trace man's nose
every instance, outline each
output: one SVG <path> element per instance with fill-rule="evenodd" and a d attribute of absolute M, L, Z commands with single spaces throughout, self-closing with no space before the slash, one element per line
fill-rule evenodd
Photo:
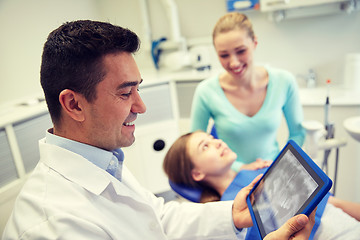
<path fill-rule="evenodd" d="M 142 114 L 146 112 L 146 106 L 143 101 L 138 92 L 136 92 L 136 94 L 133 105 L 132 106 L 132 112 L 137 113 L 138 113 Z"/>

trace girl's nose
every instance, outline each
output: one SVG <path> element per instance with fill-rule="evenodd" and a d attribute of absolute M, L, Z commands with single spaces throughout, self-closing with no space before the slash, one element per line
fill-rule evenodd
<path fill-rule="evenodd" d="M 220 148 L 222 144 L 222 140 L 218 139 L 213 139 L 213 143 L 216 148 Z"/>

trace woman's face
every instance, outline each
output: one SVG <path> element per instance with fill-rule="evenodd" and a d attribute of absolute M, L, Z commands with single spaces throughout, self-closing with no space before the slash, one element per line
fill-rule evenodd
<path fill-rule="evenodd" d="M 255 49 L 257 44 L 257 40 L 249 37 L 247 31 L 240 29 L 236 29 L 228 32 L 223 33 L 219 33 L 214 39 L 214 46 L 218 56 L 221 64 L 226 71 L 235 78 L 244 77 L 247 73 L 250 74 L 250 71 L 247 70 L 251 69 L 253 61 L 253 53 Z"/>
<path fill-rule="evenodd" d="M 187 146 L 188 153 L 195 168 L 192 171 L 192 175 L 195 181 L 199 181 L 203 180 L 207 176 L 211 176 L 220 175 L 228 171 L 231 167 L 232 163 L 236 160 L 237 156 L 232 150 L 228 148 L 227 144 L 221 140 L 215 139 L 210 135 L 206 133 L 202 132 L 194 132 L 190 137 Z"/>

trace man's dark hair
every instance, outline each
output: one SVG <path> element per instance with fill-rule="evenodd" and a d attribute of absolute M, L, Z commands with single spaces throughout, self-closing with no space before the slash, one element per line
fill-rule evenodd
<path fill-rule="evenodd" d="M 81 20 L 65 23 L 50 33 L 45 43 L 42 56 L 41 71 L 40 77 L 41 83 L 52 120 L 54 124 L 59 123 L 61 115 L 61 106 L 59 100 L 59 93 L 65 89 L 72 90 L 83 95 L 87 101 L 91 102 L 96 99 L 96 87 L 98 83 L 102 81 L 106 73 L 103 64 L 103 57 L 108 54 L 123 52 L 134 53 L 139 49 L 140 41 L 137 35 L 130 30 L 104 22 L 85 20 Z"/>

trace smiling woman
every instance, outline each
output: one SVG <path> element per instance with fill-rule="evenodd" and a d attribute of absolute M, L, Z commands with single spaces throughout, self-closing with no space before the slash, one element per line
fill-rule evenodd
<path fill-rule="evenodd" d="M 298 93 L 297 83 L 293 75 L 286 71 L 266 66 L 255 66 L 254 55 L 258 42 L 250 21 L 246 15 L 236 12 L 226 14 L 218 20 L 213 31 L 213 43 L 220 62 L 225 71 L 221 74 L 209 78 L 203 81 L 198 85 L 194 95 L 191 113 L 191 130 L 207 130 L 209 119 L 213 118 L 218 136 L 237 154 L 237 158 L 233 165 L 234 170 L 239 171 L 243 164 L 247 164 L 255 161 L 259 158 L 266 159 L 274 159 L 279 150 L 277 139 L 277 133 L 281 125 L 282 115 L 284 115 L 288 126 L 289 138 L 301 146 L 304 140 L 305 132 L 301 125 L 303 114 Z"/>

